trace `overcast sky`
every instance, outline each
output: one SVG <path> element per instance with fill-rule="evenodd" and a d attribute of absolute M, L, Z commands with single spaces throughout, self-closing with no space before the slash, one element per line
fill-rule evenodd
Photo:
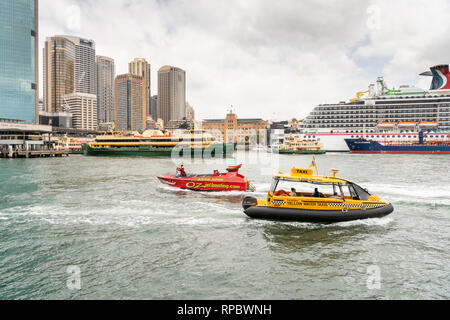
<path fill-rule="evenodd" d="M 449 18 L 450 2 L 445 0 L 396 0 L 337 0 L 278 0 L 40 0 L 40 41 L 41 51 L 46 37 L 61 34 L 73 35 L 92 39 L 96 42 L 97 54 L 115 58 L 117 74 L 127 73 L 127 63 L 136 57 L 146 58 L 152 65 L 152 94 L 157 95 L 157 70 L 164 65 L 174 65 L 187 71 L 187 100 L 196 109 L 196 119 L 223 118 L 232 105 L 239 117 L 259 117 L 272 120 L 303 118 L 319 103 L 333 103 L 353 98 L 357 91 L 363 91 L 380 76 L 384 76 L 388 86 L 395 87 L 404 84 L 417 85 L 429 89 L 430 79 L 417 76 L 434 64 L 450 63 Z M 42 58 L 41 54 L 40 78 L 42 94 Z"/>

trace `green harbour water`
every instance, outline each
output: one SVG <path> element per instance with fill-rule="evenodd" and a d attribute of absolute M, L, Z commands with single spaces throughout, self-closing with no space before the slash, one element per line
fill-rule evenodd
<path fill-rule="evenodd" d="M 159 183 L 155 176 L 175 173 L 176 163 L 164 158 L 92 157 L 73 155 L 68 158 L 0 160 L 0 299 L 283 299 L 450 299 L 450 164 L 448 155 L 359 155 L 330 153 L 316 157 L 320 172 L 328 175 L 331 168 L 341 169 L 338 176 L 351 180 L 393 204 L 396 211 L 386 218 L 333 224 L 320 224 L 251 220 L 242 212 L 241 201 L 245 193 L 207 193 L 176 190 Z M 224 170 L 227 165 L 244 163 L 241 173 L 248 177 L 256 187 L 255 197 L 264 198 L 270 186 L 271 178 L 267 162 L 260 163 L 246 153 L 238 152 L 235 159 L 184 161 L 187 171 L 194 173 L 212 173 L 214 169 Z M 293 167 L 309 167 L 313 156 L 294 156 L 280 155 L 279 170 L 288 171 Z M 70 287 L 72 266 L 79 269 L 80 289 Z"/>

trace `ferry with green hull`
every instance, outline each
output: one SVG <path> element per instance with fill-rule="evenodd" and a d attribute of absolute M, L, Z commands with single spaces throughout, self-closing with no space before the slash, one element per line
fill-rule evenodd
<path fill-rule="evenodd" d="M 318 142 L 314 141 L 304 141 L 296 137 L 289 137 L 285 139 L 285 144 L 279 147 L 275 152 L 280 154 L 289 155 L 317 155 L 326 154 L 326 152 L 323 148 Z"/>
<path fill-rule="evenodd" d="M 230 143 L 217 143 L 212 136 L 201 132 L 195 131 L 173 136 L 171 133 L 163 133 L 159 131 L 146 131 L 141 135 L 137 133 L 132 133 L 128 134 L 122 133 L 115 133 L 101 136 L 97 136 L 94 142 L 83 145 L 83 151 L 86 156 L 121 156 L 128 157 L 132 156 L 141 157 L 170 157 L 174 156 L 179 157 L 205 158 L 214 157 L 228 157 L 233 155 L 237 145 Z"/>
<path fill-rule="evenodd" d="M 326 154 L 326 151 L 322 150 L 300 150 L 302 149 L 294 150 L 289 150 L 283 149 L 285 150 L 280 149 L 279 152 L 279 154 L 290 155 L 319 155 Z"/>
<path fill-rule="evenodd" d="M 73 138 L 69 137 L 65 137 L 58 140 L 57 150 L 67 152 L 71 155 L 82 155 L 84 154 L 83 145 L 85 144 L 93 141 L 93 139 L 81 138 Z"/>

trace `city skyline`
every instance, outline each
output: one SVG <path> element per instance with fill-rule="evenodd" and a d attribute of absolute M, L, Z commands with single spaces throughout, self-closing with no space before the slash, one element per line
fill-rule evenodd
<path fill-rule="evenodd" d="M 174 65 L 183 68 L 189 75 L 187 98 L 196 108 L 197 118 L 210 118 L 232 105 L 245 117 L 255 115 L 268 119 L 303 118 L 319 103 L 334 103 L 353 98 L 355 93 L 364 90 L 380 76 L 384 76 L 390 87 L 398 87 L 403 84 L 416 84 L 427 89 L 429 85 L 426 79 L 419 79 L 418 74 L 433 64 L 448 63 L 446 55 L 447 44 L 445 28 L 439 28 L 439 22 L 450 5 L 444 1 L 427 2 L 419 0 L 413 8 L 404 1 L 393 3 L 386 1 L 350 1 L 330 7 L 327 3 L 316 1 L 309 3 L 288 2 L 281 6 L 268 2 L 216 1 L 214 5 L 202 2 L 170 1 L 108 1 L 107 7 L 100 1 L 61 0 L 55 5 L 48 0 L 41 0 L 41 40 L 48 35 L 70 33 L 93 39 L 97 42 L 97 54 L 109 56 L 116 60 L 117 74 L 126 73 L 128 62 L 136 57 L 144 57 L 151 62 L 155 70 L 164 65 Z M 156 71 L 152 73 L 152 83 L 157 83 Z M 408 14 L 396 15 L 406 7 Z M 285 110 L 281 116 L 273 110 Z M 116 14 L 120 19 L 112 19 Z M 436 18 L 430 21 L 431 14 Z M 224 20 L 222 16 L 231 17 Z M 215 75 L 211 82 L 211 74 Z"/>

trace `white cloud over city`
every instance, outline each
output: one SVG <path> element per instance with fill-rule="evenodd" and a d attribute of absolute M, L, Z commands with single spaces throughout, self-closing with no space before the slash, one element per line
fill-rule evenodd
<path fill-rule="evenodd" d="M 187 99 L 196 110 L 198 119 L 223 117 L 232 104 L 240 117 L 261 117 L 267 119 L 303 118 L 318 103 L 332 103 L 352 98 L 356 92 L 364 90 L 382 74 L 390 86 L 405 84 L 418 84 L 428 89 L 429 79 L 421 79 L 416 75 L 433 65 L 450 62 L 448 37 L 450 25 L 448 18 L 450 3 L 444 0 L 424 1 L 371 1 L 350 0 L 344 1 L 246 0 L 89 0 L 40 0 L 40 42 L 42 47 L 46 37 L 58 34 L 69 34 L 96 40 L 97 54 L 116 59 L 117 74 L 127 73 L 127 63 L 136 57 L 146 58 L 152 65 L 152 93 L 157 94 L 157 70 L 164 65 L 174 65 L 187 71 Z"/>

